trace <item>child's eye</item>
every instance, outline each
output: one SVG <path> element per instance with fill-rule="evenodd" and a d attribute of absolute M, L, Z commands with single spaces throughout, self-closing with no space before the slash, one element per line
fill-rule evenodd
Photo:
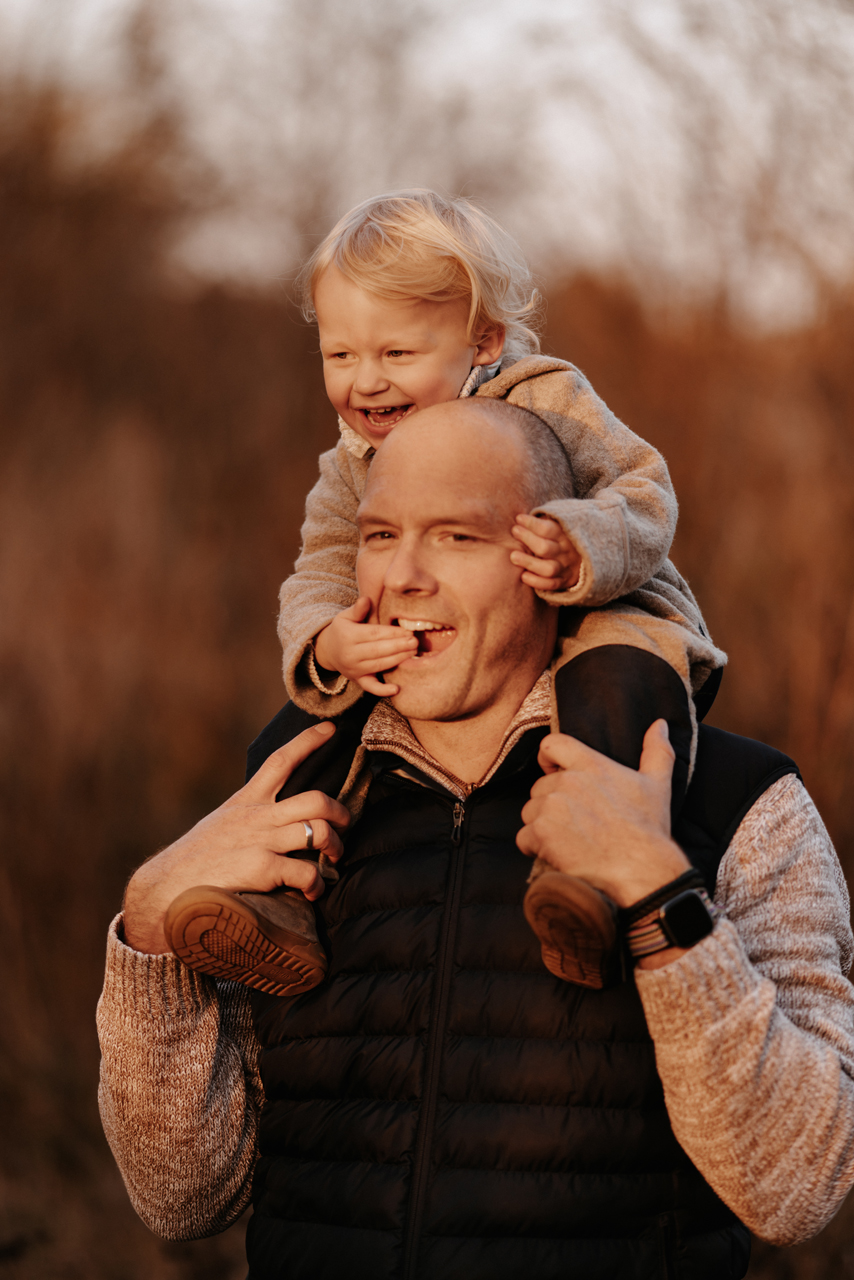
<path fill-rule="evenodd" d="M 404 356 L 412 353 L 402 350 L 391 350 L 386 354 L 390 357 L 395 357 Z"/>

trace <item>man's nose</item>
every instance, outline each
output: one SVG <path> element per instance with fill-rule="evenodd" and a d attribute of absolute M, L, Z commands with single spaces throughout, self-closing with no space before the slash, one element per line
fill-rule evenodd
<path fill-rule="evenodd" d="M 416 594 L 430 595 L 436 591 L 438 584 L 429 567 L 424 549 L 417 542 L 404 539 L 396 549 L 393 556 L 387 566 L 383 582 L 384 591 L 402 596 Z"/>
<path fill-rule="evenodd" d="M 388 389 L 390 383 L 379 360 L 360 360 L 353 385 L 355 393 L 365 396 L 375 395 Z"/>

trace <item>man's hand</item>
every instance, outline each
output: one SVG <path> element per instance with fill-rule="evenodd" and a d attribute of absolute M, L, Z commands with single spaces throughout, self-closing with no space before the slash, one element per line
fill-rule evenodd
<path fill-rule="evenodd" d="M 511 561 L 523 569 L 522 581 L 536 590 L 555 592 L 567 590 L 576 585 L 579 579 L 582 561 L 578 551 L 559 523 L 548 517 L 519 514 L 512 530 L 512 536 L 530 550 L 530 555 L 522 551 L 511 552 Z"/>
<path fill-rule="evenodd" d="M 127 944 L 140 951 L 158 955 L 170 950 L 163 928 L 166 911 L 177 895 L 194 885 L 209 884 L 231 891 L 267 892 L 285 886 L 301 889 L 311 901 L 322 894 L 323 882 L 313 862 L 282 856 L 306 848 L 307 837 L 303 822 L 310 822 L 314 833 L 314 848 L 335 863 L 342 853 L 340 834 L 349 825 L 349 813 L 340 803 L 317 791 L 303 793 L 277 803 L 275 797 L 295 768 L 330 737 L 335 727 L 326 723 L 311 727 L 271 755 L 245 786 L 177 841 L 142 865 L 132 877 L 124 899 L 124 931 Z"/>
<path fill-rule="evenodd" d="M 670 837 L 671 778 L 674 759 L 665 720 L 657 720 L 645 734 L 639 772 L 623 766 L 566 735 L 553 734 L 542 740 L 538 761 L 547 774 L 536 782 L 522 814 L 525 825 L 516 836 L 519 849 L 529 856 L 538 856 L 555 869 L 583 879 L 608 894 L 619 906 L 628 907 L 687 871 L 691 865 Z"/>
<path fill-rule="evenodd" d="M 363 595 L 349 608 L 340 612 L 315 638 L 314 647 L 316 660 L 326 670 L 344 675 L 370 693 L 385 697 L 396 695 L 400 690 L 395 684 L 379 682 L 375 673 L 392 669 L 417 652 L 419 644 L 412 633 L 403 628 L 365 623 L 373 607 L 370 598 Z"/>

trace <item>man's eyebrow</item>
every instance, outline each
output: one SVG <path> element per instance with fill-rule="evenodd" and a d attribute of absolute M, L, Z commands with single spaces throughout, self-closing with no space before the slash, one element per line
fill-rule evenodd
<path fill-rule="evenodd" d="M 429 528 L 444 527 L 478 530 L 510 527 L 513 520 L 487 503 L 482 508 L 463 514 L 456 512 L 445 515 L 435 515 L 424 518 L 424 526 Z M 385 525 L 396 526 L 399 522 L 375 512 L 367 511 L 357 511 L 356 523 L 360 528 L 369 525 Z"/>
<path fill-rule="evenodd" d="M 391 519 L 370 511 L 362 511 L 361 509 L 356 512 L 355 523 L 360 527 L 367 524 L 390 524 L 395 523 Z"/>

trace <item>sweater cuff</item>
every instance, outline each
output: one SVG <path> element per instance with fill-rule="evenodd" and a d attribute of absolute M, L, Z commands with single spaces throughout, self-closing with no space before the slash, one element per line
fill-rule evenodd
<path fill-rule="evenodd" d="M 591 574 L 588 562 L 583 558 L 576 584 L 571 587 L 561 591 L 536 590 L 536 594 L 547 603 L 556 607 L 562 607 L 576 605 L 581 605 L 588 594 Z"/>
<path fill-rule="evenodd" d="M 309 676 L 314 686 L 319 692 L 331 696 L 337 696 L 344 692 L 348 683 L 348 677 L 339 674 L 337 679 L 332 686 L 325 683 L 319 673 L 313 642 L 309 642 L 306 652 L 306 664 Z"/>
<path fill-rule="evenodd" d="M 110 1008 L 123 1020 L 144 1018 L 150 1026 L 165 1028 L 167 1021 L 179 1017 L 197 1018 L 217 996 L 214 980 L 187 967 L 172 953 L 153 955 L 136 951 L 123 941 L 123 917 L 119 913 L 111 923 L 108 934 L 106 969 L 101 1002 L 102 1009 Z"/>
<path fill-rule="evenodd" d="M 678 959 L 658 969 L 635 971 L 636 984 L 643 1004 L 649 1031 L 656 1044 L 687 1048 L 696 1045 L 698 1036 L 714 1024 L 724 1021 L 741 1002 L 756 994 L 763 980 L 750 963 L 735 927 L 722 916 L 717 921 L 713 932 Z"/>
<path fill-rule="evenodd" d="M 581 575 L 577 584 L 565 592 L 541 594 L 551 604 L 593 607 L 612 601 L 622 594 L 626 585 L 630 555 L 625 515 L 625 503 L 617 497 L 609 499 L 556 499 L 536 508 L 534 514 L 548 517 L 558 522 L 579 553 L 582 563 Z"/>

